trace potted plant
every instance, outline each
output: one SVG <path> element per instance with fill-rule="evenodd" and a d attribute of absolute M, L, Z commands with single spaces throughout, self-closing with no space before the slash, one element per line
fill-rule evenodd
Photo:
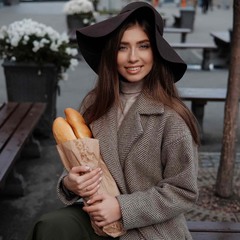
<path fill-rule="evenodd" d="M 94 11 L 94 7 L 92 2 L 88 0 L 71 0 L 67 2 L 66 2 L 63 8 L 63 11 L 66 15 L 67 24 L 68 32 L 70 38 L 74 43 L 76 38 L 75 33 L 76 29 L 90 25 L 96 22 L 96 12 Z"/>
<path fill-rule="evenodd" d="M 47 106 L 46 111 L 38 126 L 37 130 L 41 135 L 48 136 L 51 134 L 51 128 L 52 122 L 56 116 L 56 98 L 59 87 L 58 83 L 60 79 L 67 80 L 67 71 L 69 68 L 73 69 L 79 63 L 75 57 L 78 53 L 77 49 L 71 48 L 69 46 L 69 39 L 66 33 L 60 34 L 52 28 L 43 24 L 34 21 L 30 19 L 22 19 L 24 20 L 14 22 L 8 26 L 2 26 L 0 29 L 0 59 L 3 59 L 3 65 L 5 76 L 8 100 L 8 101 L 27 102 L 46 102 Z"/>

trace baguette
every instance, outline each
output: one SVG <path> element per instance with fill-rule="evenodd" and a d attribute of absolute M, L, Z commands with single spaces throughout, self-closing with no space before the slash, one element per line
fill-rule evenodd
<path fill-rule="evenodd" d="M 75 166 L 88 165 L 91 169 L 95 169 L 97 167 L 101 167 L 103 172 L 103 176 L 98 193 L 106 192 L 112 196 L 116 196 L 120 194 L 117 186 L 106 165 L 101 157 L 100 153 L 99 144 L 98 140 L 92 138 L 92 134 L 85 121 L 81 114 L 77 111 L 71 108 L 66 108 L 64 111 L 66 119 L 59 117 L 54 120 L 53 125 L 53 132 L 55 139 L 57 143 L 57 148 L 62 162 L 67 171 L 70 171 L 71 168 Z M 96 234 L 103 236 L 108 236 L 117 237 L 123 235 L 125 232 L 122 225 L 121 221 L 116 221 L 107 225 L 103 227 L 98 227 L 91 219 L 91 224 Z M 86 201 L 89 199 L 84 199 L 84 205 L 87 205 Z"/>
<path fill-rule="evenodd" d="M 52 128 L 53 134 L 53 135 L 58 145 L 59 144 L 68 141 L 72 140 L 77 139 L 71 127 L 65 119 L 61 117 L 58 117 L 54 120 Z"/>
<path fill-rule="evenodd" d="M 72 128 L 72 129 L 74 133 L 77 138 L 82 139 L 86 137 L 91 138 L 92 136 L 92 134 L 85 121 L 81 114 L 79 112 L 72 108 L 66 108 L 64 111 L 66 118 L 66 120 Z"/>

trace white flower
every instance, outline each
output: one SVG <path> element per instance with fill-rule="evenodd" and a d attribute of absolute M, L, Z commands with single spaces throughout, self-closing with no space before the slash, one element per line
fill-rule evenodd
<path fill-rule="evenodd" d="M 61 73 L 61 78 L 63 81 L 67 81 L 68 79 L 68 74 L 66 73 Z"/>
<path fill-rule="evenodd" d="M 65 48 L 67 49 L 65 50 L 67 54 L 73 57 L 77 56 L 78 54 L 78 50 L 73 48 L 67 47 L 69 48 Z"/>
<path fill-rule="evenodd" d="M 0 29 L 0 39 L 4 39 L 7 35 L 7 27 L 6 26 L 2 26 Z"/>
<path fill-rule="evenodd" d="M 78 60 L 73 58 L 70 60 L 70 66 L 71 70 L 74 70 L 77 65 L 78 67 Z"/>
<path fill-rule="evenodd" d="M 58 45 L 54 43 L 51 43 L 50 48 L 52 51 L 57 52 L 58 50 Z"/>
<path fill-rule="evenodd" d="M 60 80 L 62 76 L 65 80 L 67 75 L 64 75 L 69 68 L 73 70 L 76 65 L 77 67 L 78 61 L 72 58 L 78 54 L 77 48 L 72 48 L 68 45 L 69 41 L 68 35 L 65 33 L 60 34 L 51 27 L 34 21 L 30 19 L 25 19 L 11 23 L 8 27 L 4 26 L 0 27 L 0 59 L 19 62 L 23 61 L 26 62 L 34 62 L 38 64 L 49 63 L 54 63 L 60 73 Z"/>
<path fill-rule="evenodd" d="M 86 18 L 84 18 L 83 21 L 84 24 L 88 24 L 89 22 L 90 21 Z"/>
<path fill-rule="evenodd" d="M 70 15 L 74 14 L 94 12 L 94 8 L 92 2 L 88 0 L 70 0 L 64 5 L 63 12 Z"/>
<path fill-rule="evenodd" d="M 43 47 L 45 44 L 49 44 L 50 42 L 48 39 L 44 38 L 43 37 L 40 41 L 40 43 Z"/>
<path fill-rule="evenodd" d="M 11 40 L 10 38 L 10 44 L 14 47 L 18 46 L 20 39 L 18 36 L 14 36 Z"/>
<path fill-rule="evenodd" d="M 28 43 L 29 39 L 30 39 L 28 35 L 24 35 L 23 38 L 23 44 L 26 45 Z"/>
<path fill-rule="evenodd" d="M 60 39 L 61 43 L 66 42 L 64 43 L 69 43 L 69 38 L 66 32 L 64 33 L 63 34 L 59 36 L 59 41 Z"/>
<path fill-rule="evenodd" d="M 73 57 L 78 55 L 78 50 L 75 48 L 71 48 L 71 52 L 70 55 L 73 56 Z"/>
<path fill-rule="evenodd" d="M 41 45 L 40 47 L 40 42 L 36 41 L 33 42 L 33 46 L 34 46 L 32 50 L 34 51 L 32 52 L 36 52 L 40 49 Z"/>

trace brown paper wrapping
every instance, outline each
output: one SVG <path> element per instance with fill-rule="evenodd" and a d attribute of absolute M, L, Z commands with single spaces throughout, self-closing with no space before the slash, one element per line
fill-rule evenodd
<path fill-rule="evenodd" d="M 57 149 L 59 153 L 62 163 L 68 172 L 72 167 L 82 165 L 88 165 L 92 169 L 99 167 L 103 170 L 103 175 L 101 183 L 99 188 L 98 193 L 107 193 L 113 196 L 116 196 L 120 194 L 118 188 L 105 163 L 104 163 L 100 154 L 99 143 L 98 139 L 88 138 L 84 138 L 65 142 L 57 145 Z M 110 224 L 102 228 L 97 227 L 92 221 L 91 223 L 95 233 L 101 236 L 106 236 L 108 235 L 114 237 L 118 237 L 126 233 L 120 220 L 115 222 Z M 83 204 L 86 204 L 85 200 Z"/>

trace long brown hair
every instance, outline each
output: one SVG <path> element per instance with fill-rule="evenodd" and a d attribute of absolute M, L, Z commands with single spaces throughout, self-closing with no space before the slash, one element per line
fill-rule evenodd
<path fill-rule="evenodd" d="M 146 20 L 134 15 L 130 18 L 108 38 L 102 53 L 98 74 L 98 80 L 95 88 L 86 96 L 94 99 L 93 102 L 87 108 L 84 113 L 84 117 L 88 124 L 96 120 L 108 112 L 108 111 L 115 103 L 120 107 L 119 92 L 119 78 L 116 61 L 119 47 L 124 32 L 131 26 L 137 24 L 142 27 L 142 28 L 149 38 L 154 56 L 154 61 L 152 69 L 149 74 L 145 77 L 143 89 L 143 93 L 150 98 L 163 103 L 174 110 L 183 118 L 190 130 L 194 140 L 198 144 L 200 144 L 197 122 L 193 114 L 192 113 L 179 97 L 174 81 L 174 77 L 167 62 L 163 60 L 157 51 L 153 28 Z"/>

